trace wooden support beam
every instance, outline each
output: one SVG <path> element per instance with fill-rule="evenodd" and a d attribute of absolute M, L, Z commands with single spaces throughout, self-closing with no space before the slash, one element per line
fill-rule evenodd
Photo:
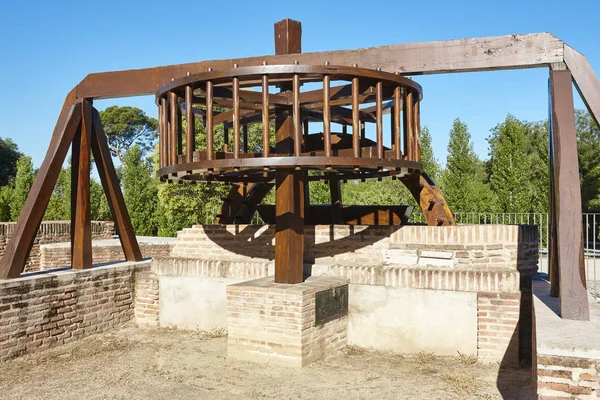
<path fill-rule="evenodd" d="M 301 283 L 303 279 L 304 231 L 304 171 L 297 171 L 293 169 L 277 169 L 276 174 L 276 210 L 275 226 L 276 230 L 275 239 L 275 283 Z"/>
<path fill-rule="evenodd" d="M 80 128 L 72 143 L 71 188 L 71 265 L 73 269 L 86 269 L 92 267 L 92 246 L 90 200 L 91 145 L 93 118 L 93 108 L 91 102 L 87 100 L 82 100 L 82 118 Z"/>
<path fill-rule="evenodd" d="M 594 72 L 586 57 L 572 48 L 565 44 L 564 47 L 564 60 L 567 66 L 571 71 L 574 83 L 590 114 L 598 126 L 600 126 L 600 81 Z"/>
<path fill-rule="evenodd" d="M 553 167 L 551 183 L 554 194 L 554 204 L 556 235 L 556 246 L 549 246 L 557 249 L 556 260 L 559 267 L 559 301 L 561 317 L 566 319 L 583 320 L 589 320 L 588 294 L 586 287 L 583 242 L 582 212 L 576 135 L 572 86 L 572 76 L 570 70 L 550 70 L 550 87 L 551 119 L 549 136 L 551 136 L 552 162 Z M 550 238 L 555 239 L 551 234 Z"/>
<path fill-rule="evenodd" d="M 305 171 L 292 169 L 277 169 L 275 176 L 276 189 L 275 248 L 275 283 L 301 283 L 303 279 L 304 235 L 305 189 L 304 185 L 305 177 Z M 294 90 L 294 105 L 287 110 L 277 114 L 275 122 L 276 128 L 276 154 L 301 154 L 301 131 L 298 99 L 300 87 L 298 79 L 294 79 L 292 87 L 281 87 L 282 91 Z M 301 49 L 301 27 L 299 22 L 289 20 L 285 20 L 275 24 L 275 42 L 276 54 L 300 53 Z"/>
<path fill-rule="evenodd" d="M 92 151 L 96 164 L 99 176 L 107 198 L 109 206 L 119 234 L 119 238 L 127 261 L 140 261 L 143 259 L 135 235 L 120 187 L 116 172 L 110 153 L 106 136 L 104 132 L 98 111 L 94 108 L 93 113 L 93 120 Z"/>
<path fill-rule="evenodd" d="M 351 65 L 356 63 L 362 67 L 373 69 L 379 68 L 392 73 L 398 71 L 406 75 L 482 71 L 542 67 L 563 61 L 563 41 L 548 33 L 536 33 L 532 34 L 514 35 L 390 45 L 362 49 L 296 54 L 283 54 L 236 59 L 207 61 L 140 69 L 90 74 L 81 81 L 77 88 L 77 97 L 82 98 L 111 98 L 154 94 L 162 85 L 189 74 L 204 72 L 211 66 L 214 70 L 230 68 L 236 63 L 240 67 L 261 65 L 266 61 L 269 65 L 293 64 L 296 59 L 300 64 L 321 65 L 327 60 L 332 65 Z M 276 46 L 276 50 L 286 48 L 295 53 L 301 51 L 301 46 L 296 47 L 298 51 L 291 45 Z M 292 25 L 288 25 L 289 32 Z"/>
<path fill-rule="evenodd" d="M 44 160 L 41 165 L 20 215 L 13 235 L 0 262 L 0 279 L 15 278 L 20 276 L 24 269 L 36 236 L 39 227 L 67 153 L 81 122 L 82 110 L 82 101 L 77 101 L 69 107 L 64 107 L 59 118 L 53 134 L 51 143 Z"/>

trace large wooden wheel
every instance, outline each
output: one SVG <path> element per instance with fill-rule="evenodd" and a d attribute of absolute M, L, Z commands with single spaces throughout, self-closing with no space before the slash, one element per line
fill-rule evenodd
<path fill-rule="evenodd" d="M 218 223 L 249 223 L 257 210 L 265 222 L 276 224 L 276 281 L 294 283 L 302 280 L 303 224 L 331 224 L 399 225 L 406 223 L 412 207 L 396 205 L 386 206 L 343 206 L 339 181 L 374 179 L 400 179 L 417 200 L 429 225 L 454 225 L 452 215 L 441 194 L 423 170 L 420 152 L 420 115 L 421 87 L 413 81 L 396 74 L 350 66 L 292 65 L 268 65 L 208 71 L 176 80 L 162 87 L 156 96 L 159 113 L 160 180 L 181 182 L 218 181 L 233 183 L 233 187 L 222 208 Z M 311 205 L 307 185 L 316 179 L 330 182 L 331 205 Z M 273 185 L 277 188 L 275 206 L 260 205 Z M 195 118 L 200 118 L 205 129 L 205 137 L 200 137 L 195 128 Z M 262 124 L 259 137 L 249 138 L 250 126 Z M 321 127 L 320 132 L 309 132 L 310 125 Z M 280 274 L 282 264 L 293 265 Z"/>

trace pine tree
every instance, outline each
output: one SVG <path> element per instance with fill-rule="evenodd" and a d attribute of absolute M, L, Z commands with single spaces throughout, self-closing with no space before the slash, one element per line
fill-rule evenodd
<path fill-rule="evenodd" d="M 11 185 L 7 185 L 0 188 L 0 222 L 7 222 L 11 220 L 10 207 L 12 196 L 13 189 Z"/>
<path fill-rule="evenodd" d="M 152 166 L 147 160 L 143 158 L 143 149 L 136 144 L 129 148 L 123 157 L 123 172 L 122 183 L 124 194 L 124 198 L 128 209 L 132 224 L 137 235 L 150 236 L 157 234 L 156 211 L 156 202 L 158 192 L 156 182 L 152 177 Z"/>
<path fill-rule="evenodd" d="M 480 161 L 474 151 L 470 134 L 466 125 L 457 118 L 449 135 L 448 153 L 446 167 L 442 175 L 442 181 L 441 185 L 444 196 L 453 212 L 472 212 L 493 211 L 493 206 L 491 192 L 488 185 L 485 181 L 485 164 Z"/>
<path fill-rule="evenodd" d="M 583 212 L 600 211 L 600 178 L 600 171 L 598 171 L 600 164 L 600 128 L 596 124 L 588 112 L 583 110 L 576 110 L 576 129 L 578 142 L 579 167 L 581 183 L 581 192 Z"/>
<path fill-rule="evenodd" d="M 436 158 L 435 158 L 432 146 L 432 140 L 430 132 L 428 126 L 423 126 L 421 133 L 421 160 L 423 164 L 424 169 L 427 174 L 433 181 L 437 181 L 440 176 L 440 166 Z"/>
<path fill-rule="evenodd" d="M 15 186 L 11 198 L 10 207 L 11 221 L 17 221 L 24 205 L 34 180 L 35 176 L 31 159 L 31 157 L 23 156 L 17 162 L 17 170 L 15 178 Z"/>
<path fill-rule="evenodd" d="M 532 173 L 531 168 L 531 159 L 528 153 L 530 146 L 527 125 L 509 114 L 504 122 L 491 129 L 492 134 L 488 139 L 490 146 L 491 171 L 490 180 L 491 188 L 496 200 L 496 205 L 500 212 L 527 212 L 531 210 L 532 189 L 531 184 Z"/>

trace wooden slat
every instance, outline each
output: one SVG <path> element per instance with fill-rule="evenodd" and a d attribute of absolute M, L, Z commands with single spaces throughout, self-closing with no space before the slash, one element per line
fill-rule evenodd
<path fill-rule="evenodd" d="M 233 134 L 234 138 L 233 149 L 234 158 L 239 158 L 240 150 L 240 111 L 239 88 L 239 78 L 235 77 L 233 79 L 233 117 Z"/>
<path fill-rule="evenodd" d="M 405 155 L 408 160 L 414 161 L 414 142 L 413 119 L 413 107 L 412 92 L 408 91 L 405 95 L 403 102 L 404 104 L 403 112 L 403 116 L 405 151 Z"/>
<path fill-rule="evenodd" d="M 269 65 L 292 64 L 297 59 L 300 64 L 321 65 L 327 60 L 332 65 L 351 65 L 355 63 L 365 68 L 375 69 L 380 67 L 384 71 L 391 72 L 400 71 L 404 74 L 430 74 L 454 72 L 466 72 L 541 67 L 563 61 L 563 42 L 549 33 L 533 33 L 535 34 L 512 35 L 392 45 L 375 47 L 365 49 L 295 54 L 285 54 L 237 59 L 206 61 L 141 69 L 90 74 L 77 87 L 78 96 L 89 98 L 110 98 L 154 94 L 158 88 L 176 78 L 206 71 L 207 67 L 218 69 L 232 68 L 233 64 L 237 64 L 241 67 L 259 65 L 266 61 Z"/>
<path fill-rule="evenodd" d="M 288 54 L 294 54 L 301 53 L 301 22 L 289 19 L 284 19 L 274 24 L 275 44 L 275 52 L 277 55 Z"/>
<path fill-rule="evenodd" d="M 594 72 L 586 57 L 572 48 L 565 44 L 564 49 L 564 60 L 567 66 L 571 71 L 574 83 L 590 114 L 598 126 L 600 126 L 600 81 Z"/>
<path fill-rule="evenodd" d="M 292 114 L 293 122 L 294 144 L 294 156 L 300 156 L 302 152 L 302 128 L 301 119 L 299 98 L 300 86 L 300 82 L 299 75 L 295 74 L 293 77 L 293 109 Z"/>
<path fill-rule="evenodd" d="M 186 86 L 186 99 L 185 97 L 186 104 L 186 156 L 187 162 L 193 162 L 193 153 L 195 150 L 195 116 L 193 112 L 192 102 L 193 92 L 193 88 L 190 86 Z"/>
<path fill-rule="evenodd" d="M 330 157 L 331 155 L 331 130 L 330 89 L 330 75 L 325 75 L 323 79 L 323 124 L 324 146 L 325 156 Z"/>
<path fill-rule="evenodd" d="M 94 108 L 93 113 L 93 122 L 92 151 L 97 168 L 98 173 L 117 229 L 119 234 L 119 238 L 126 260 L 131 261 L 142 261 L 142 256 L 135 235 L 125 203 L 116 172 L 110 153 L 106 136 L 104 132 L 98 111 Z"/>
<path fill-rule="evenodd" d="M 421 161 L 420 148 L 420 102 L 415 98 L 413 114 L 414 138 L 415 136 L 414 143 L 414 151 L 415 161 Z"/>
<path fill-rule="evenodd" d="M 269 95 L 268 91 L 269 83 L 268 76 L 264 75 L 262 78 L 262 129 L 263 151 L 263 157 L 269 157 L 270 145 L 269 118 Z"/>
<path fill-rule="evenodd" d="M 163 135 L 162 140 L 160 144 L 160 151 L 161 157 L 162 167 L 169 165 L 168 136 L 169 138 L 168 119 L 168 107 L 166 98 L 161 98 L 160 101 L 162 112 L 162 123 Z"/>
<path fill-rule="evenodd" d="M 378 82 L 376 85 L 376 134 L 377 150 L 377 154 L 378 158 L 383 158 L 383 112 L 382 105 L 383 107 L 382 87 L 382 83 Z"/>
<path fill-rule="evenodd" d="M 53 191 L 67 153 L 80 124 L 82 109 L 81 100 L 68 107 L 64 107 L 60 115 L 53 134 L 51 142 L 45 157 L 39 169 L 18 220 L 13 234 L 0 263 L 0 279 L 14 278 L 19 277 L 25 266 L 35 239 L 36 234 Z"/>
<path fill-rule="evenodd" d="M 170 129 L 169 136 L 169 160 L 171 165 L 177 164 L 177 129 L 178 123 L 177 121 L 178 109 L 176 101 L 176 94 L 172 92 L 169 95 L 169 113 L 170 111 L 169 120 Z"/>
<path fill-rule="evenodd" d="M 73 269 L 86 269 L 92 267 L 92 246 L 90 200 L 90 179 L 91 157 L 91 148 L 93 117 L 93 108 L 89 100 L 82 100 L 82 116 L 81 127 L 78 134 L 73 142 L 71 186 L 71 265 Z"/>
<path fill-rule="evenodd" d="M 213 84 L 209 80 L 206 84 L 206 140 L 207 156 L 207 160 L 213 160 L 214 145 L 214 141 L 213 110 Z"/>
<path fill-rule="evenodd" d="M 353 156 L 356 158 L 360 157 L 360 145 L 359 126 L 360 122 L 359 117 L 359 81 L 357 77 L 352 80 L 352 134 L 353 152 Z"/>
<path fill-rule="evenodd" d="M 401 87 L 396 87 L 394 91 L 394 98 L 393 121 L 393 133 L 395 145 L 394 152 L 395 150 L 396 159 L 401 159 L 402 157 L 401 122 L 401 112 L 403 107 L 402 102 Z"/>
<path fill-rule="evenodd" d="M 578 160 L 571 72 L 567 70 L 558 71 L 550 70 L 551 128 L 553 159 L 554 168 L 552 181 L 555 201 L 554 209 L 555 213 L 557 261 L 559 266 L 559 301 L 561 317 L 566 319 L 583 320 L 589 320 L 588 294 L 586 289 L 581 200 Z"/>

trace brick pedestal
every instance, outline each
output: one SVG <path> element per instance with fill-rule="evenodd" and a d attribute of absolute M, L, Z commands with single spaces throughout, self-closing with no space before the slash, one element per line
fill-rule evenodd
<path fill-rule="evenodd" d="M 274 283 L 271 276 L 227 286 L 228 332 L 228 357 L 246 360 L 279 364 L 296 367 L 304 366 L 344 347 L 346 343 L 348 322 L 347 313 L 323 323 L 316 321 L 316 293 L 336 288 L 342 288 L 348 285 L 348 279 L 328 276 L 309 277 L 304 283 L 291 285 Z"/>

